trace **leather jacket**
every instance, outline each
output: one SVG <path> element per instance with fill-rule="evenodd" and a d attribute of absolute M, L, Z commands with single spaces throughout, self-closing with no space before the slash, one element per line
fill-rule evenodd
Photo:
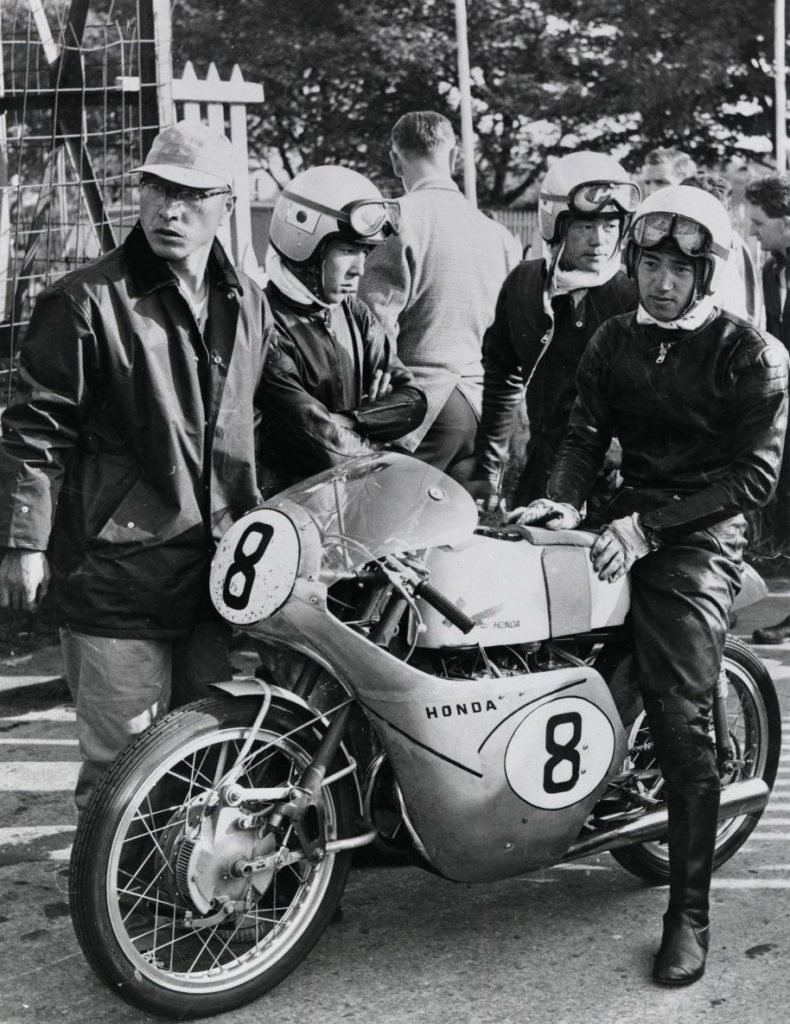
<path fill-rule="evenodd" d="M 777 483 L 787 421 L 788 355 L 783 346 L 730 314 L 722 312 L 695 331 L 676 331 L 637 323 L 635 313 L 616 317 L 603 324 L 582 358 L 577 379 L 578 395 L 571 414 L 569 429 L 549 481 L 548 497 L 581 508 L 613 435 L 618 437 L 623 451 L 621 470 L 625 486 L 615 500 L 617 515 L 640 511 L 643 525 L 663 539 L 673 540 L 768 502 Z"/>
<path fill-rule="evenodd" d="M 634 285 L 621 271 L 603 285 L 587 290 L 576 306 L 568 293 L 553 299 L 554 331 L 548 347 L 542 355 L 543 341 L 552 324 L 543 305 L 547 271 L 544 259 L 522 262 L 508 276 L 498 298 L 494 322 L 486 333 L 483 346 L 484 376 L 483 408 L 476 446 L 477 465 L 475 478 L 497 482 L 508 457 L 508 445 L 516 413 L 523 399 L 526 386 L 527 412 L 530 430 L 529 455 L 545 467 L 544 482 L 563 437 L 576 393 L 575 378 L 579 362 L 591 338 L 603 322 L 612 316 L 636 309 L 637 299 Z M 518 501 L 527 501 L 542 494 L 520 494 Z"/>
<path fill-rule="evenodd" d="M 128 638 L 175 637 L 191 631 L 198 617 L 210 614 L 207 579 L 213 546 L 234 519 L 261 500 L 255 476 L 254 425 L 258 417 L 258 385 L 272 325 L 262 292 L 251 280 L 234 271 L 219 243 L 214 243 L 207 268 L 210 292 L 208 322 L 203 335 L 168 263 L 155 255 L 138 224 L 120 247 L 61 279 L 39 296 L 21 352 L 17 403 L 5 410 L 0 448 L 0 546 L 49 552 L 61 623 L 84 633 Z"/>
<path fill-rule="evenodd" d="M 411 372 L 400 362 L 382 327 L 362 300 L 351 297 L 332 307 L 306 307 L 290 300 L 271 282 L 265 290 L 279 331 L 267 358 L 262 385 L 264 409 L 260 451 L 264 472 L 277 479 L 265 485 L 268 492 L 341 463 L 345 457 L 372 449 L 376 443 L 398 439 L 421 423 L 426 411 L 425 395 L 417 386 Z M 365 399 L 377 369 L 391 373 L 391 392 L 385 397 L 369 404 Z M 341 331 L 350 341 L 350 349 L 337 341 Z"/>

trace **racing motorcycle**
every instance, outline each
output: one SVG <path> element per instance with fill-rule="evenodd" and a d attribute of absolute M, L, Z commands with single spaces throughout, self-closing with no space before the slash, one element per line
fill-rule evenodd
<path fill-rule="evenodd" d="M 225 535 L 211 564 L 211 596 L 221 615 L 257 641 L 264 669 L 217 685 L 217 695 L 175 710 L 146 731 L 117 758 L 97 789 L 77 831 L 71 863 L 71 908 L 77 936 L 88 961 L 115 993 L 144 1010 L 181 1019 L 225 1012 L 257 998 L 290 974 L 320 938 L 339 905 L 355 849 L 373 845 L 382 857 L 407 858 L 449 879 L 467 883 L 499 879 L 607 851 L 628 871 L 657 884 L 669 881 L 663 782 L 634 680 L 627 576 L 615 583 L 599 582 L 588 559 L 593 533 L 526 527 L 480 528 L 473 498 L 449 477 L 406 455 L 385 451 L 361 456 L 287 490 L 239 519 Z M 749 647 L 729 637 L 712 716 L 723 790 L 714 864 L 726 862 L 748 838 L 769 798 L 780 753 L 780 713 L 771 677 Z M 741 605 L 766 593 L 757 574 L 747 573 Z"/>

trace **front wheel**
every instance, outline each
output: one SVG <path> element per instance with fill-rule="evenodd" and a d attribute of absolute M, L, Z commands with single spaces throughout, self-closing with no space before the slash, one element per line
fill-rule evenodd
<path fill-rule="evenodd" d="M 774 684 L 765 666 L 751 649 L 739 639 L 730 636 L 726 638 L 723 661 L 728 683 L 727 716 L 735 766 L 732 772 L 722 780 L 723 788 L 733 782 L 760 777 L 771 789 L 776 776 L 781 748 L 781 715 Z M 630 872 L 653 883 L 666 884 L 669 879 L 669 862 L 666 840 L 632 845 L 611 851 L 612 856 Z M 730 859 L 745 842 L 759 821 L 760 814 L 750 814 L 722 821 L 718 829 L 714 857 L 714 871 Z M 647 779 L 653 774 L 652 795 L 659 796 L 663 781 L 657 764 L 651 753 L 652 743 L 643 715 L 639 716 L 631 732 L 631 748 L 640 752 L 631 758 Z"/>
<path fill-rule="evenodd" d="M 183 1018 L 222 1013 L 248 1003 L 276 985 L 301 962 L 322 934 L 339 903 L 350 866 L 350 851 L 305 859 L 292 824 L 273 832 L 266 823 L 273 802 L 263 799 L 229 807 L 216 798 L 218 787 L 237 763 L 261 702 L 255 698 L 212 697 L 173 712 L 143 734 L 113 763 L 79 824 L 72 857 L 70 883 L 72 917 L 80 946 L 97 974 L 128 1002 L 159 1015 Z M 272 705 L 246 753 L 236 780 L 241 786 L 277 789 L 295 784 L 313 757 L 319 738 L 314 726 L 291 707 Z M 320 803 L 300 824 L 320 844 L 352 834 L 353 802 L 347 776 L 323 788 Z M 238 866 L 278 851 L 278 862 L 244 873 Z"/>

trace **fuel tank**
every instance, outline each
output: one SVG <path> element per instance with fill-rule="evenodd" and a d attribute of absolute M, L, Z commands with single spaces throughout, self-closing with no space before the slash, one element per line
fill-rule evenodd
<path fill-rule="evenodd" d="M 593 571 L 589 553 L 596 534 L 581 531 L 557 531 L 525 526 L 518 529 L 478 532 L 468 541 L 455 546 L 432 549 L 427 558 L 431 583 L 479 624 L 463 638 L 463 644 L 502 645 L 531 642 L 622 624 L 630 606 L 630 585 L 627 575 L 614 583 L 601 582 Z M 458 647 L 462 634 L 426 602 L 418 602 L 425 629 L 418 634 L 417 645 L 424 648 Z"/>

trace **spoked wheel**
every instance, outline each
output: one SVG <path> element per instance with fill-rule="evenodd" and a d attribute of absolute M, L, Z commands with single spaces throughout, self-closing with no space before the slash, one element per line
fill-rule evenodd
<path fill-rule="evenodd" d="M 128 1002 L 158 1014 L 182 1018 L 222 1013 L 251 1001 L 281 981 L 304 958 L 325 929 L 340 900 L 350 865 L 350 851 L 305 859 L 293 826 L 286 823 L 278 834 L 268 829 L 267 814 L 274 802 L 265 798 L 229 807 L 217 798 L 218 789 L 240 757 L 260 703 L 256 698 L 211 698 L 175 711 L 141 736 L 113 765 L 103 780 L 78 827 L 71 867 L 71 911 L 80 945 L 95 971 Z M 293 709 L 272 705 L 245 756 L 241 772 L 234 777 L 240 786 L 275 789 L 293 785 L 313 757 L 318 734 Z M 302 838 L 321 843 L 352 835 L 352 794 L 347 776 L 323 788 L 321 802 L 301 820 Z M 251 870 L 248 863 L 269 857 L 269 863 Z"/>
<path fill-rule="evenodd" d="M 727 716 L 735 767 L 722 781 L 722 787 L 748 778 L 762 778 L 771 789 L 776 776 L 781 746 L 781 715 L 774 685 L 764 665 L 748 646 L 736 638 L 728 636 L 724 651 L 724 665 L 728 681 Z M 661 884 L 669 881 L 668 847 L 664 840 L 633 845 L 611 851 L 612 856 L 630 872 L 649 881 Z M 653 754 L 650 733 L 642 713 L 634 724 L 630 736 L 633 764 L 638 771 L 647 795 L 660 799 L 664 781 Z M 714 870 L 726 862 L 742 846 L 757 824 L 760 814 L 749 814 L 722 821 L 718 829 L 714 858 Z"/>

